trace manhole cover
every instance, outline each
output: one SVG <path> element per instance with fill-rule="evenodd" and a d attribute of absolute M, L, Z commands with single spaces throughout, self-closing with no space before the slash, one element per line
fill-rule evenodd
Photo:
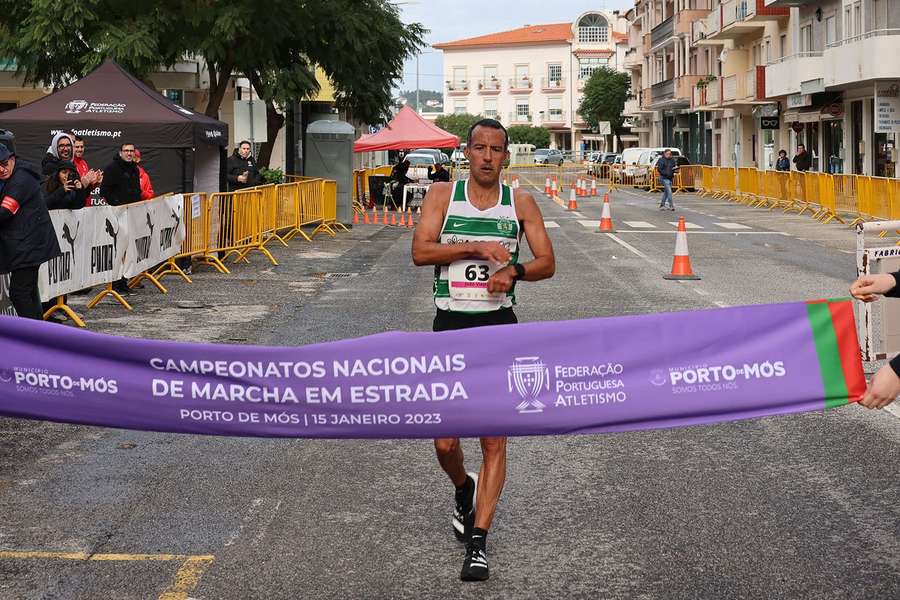
<path fill-rule="evenodd" d="M 202 309 L 208 306 L 204 303 L 196 301 L 179 301 L 175 303 L 177 308 L 184 309 Z"/>

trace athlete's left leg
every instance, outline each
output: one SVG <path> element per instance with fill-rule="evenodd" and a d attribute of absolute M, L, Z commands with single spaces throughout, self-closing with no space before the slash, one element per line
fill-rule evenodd
<path fill-rule="evenodd" d="M 475 527 L 488 530 L 492 522 L 501 493 L 505 483 L 507 462 L 507 437 L 489 437 L 480 439 L 483 456 L 483 460 L 478 481 L 478 487 L 476 499 L 476 514 Z"/>

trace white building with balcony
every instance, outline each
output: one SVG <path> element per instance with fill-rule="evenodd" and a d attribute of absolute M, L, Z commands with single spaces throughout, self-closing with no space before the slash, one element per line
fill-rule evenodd
<path fill-rule="evenodd" d="M 900 0 L 830 0 L 815 2 L 800 0 L 766 0 L 767 6 L 790 7 L 789 38 L 781 54 L 769 62 L 766 75 L 767 94 L 781 100 L 783 130 L 789 152 L 798 143 L 804 143 L 813 155 L 813 168 L 819 171 L 893 177 L 899 176 L 897 149 L 900 138 L 900 50 Z"/>
<path fill-rule="evenodd" d="M 551 131 L 551 147 L 578 153 L 593 149 L 605 150 L 606 136 L 592 131 L 577 111 L 582 98 L 583 85 L 600 65 L 623 71 L 627 36 L 627 20 L 617 12 L 592 11 L 581 15 L 574 22 L 542 25 L 529 25 L 513 30 L 437 44 L 433 47 L 443 51 L 445 90 L 444 112 L 478 114 L 498 119 L 507 126 L 522 125 L 543 126 Z"/>

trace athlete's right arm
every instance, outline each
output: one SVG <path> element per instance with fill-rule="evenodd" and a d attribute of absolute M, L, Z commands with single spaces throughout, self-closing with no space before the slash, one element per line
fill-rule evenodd
<path fill-rule="evenodd" d="M 497 242 L 468 242 L 460 244 L 440 244 L 440 237 L 445 217 L 449 206 L 453 183 L 435 183 L 430 186 L 423 202 L 422 214 L 414 233 L 412 245 L 412 256 L 414 264 L 418 266 L 431 265 L 444 265 L 469 258 L 477 258 L 503 264 L 508 263 L 511 258 L 509 251 Z"/>

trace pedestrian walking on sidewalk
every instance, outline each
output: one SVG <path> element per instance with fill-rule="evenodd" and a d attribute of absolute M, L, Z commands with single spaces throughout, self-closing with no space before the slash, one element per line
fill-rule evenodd
<path fill-rule="evenodd" d="M 514 189 L 501 183 L 502 164 L 509 159 L 507 130 L 495 119 L 483 119 L 470 128 L 465 153 L 471 168 L 470 178 L 452 183 L 434 183 L 426 194 L 421 217 L 413 238 L 412 255 L 415 265 L 434 265 L 433 295 L 437 311 L 433 325 L 434 332 L 494 325 L 514 324 L 515 285 L 518 280 L 537 281 L 552 277 L 555 271 L 554 253 L 540 210 L 531 194 L 523 189 Z M 479 475 L 466 472 L 459 438 L 447 438 L 434 440 L 438 461 L 455 487 L 455 506 L 451 523 L 456 538 L 467 545 L 460 578 L 465 581 L 488 580 L 489 572 L 486 553 L 486 540 L 506 477 L 507 437 L 485 437 L 480 439 L 483 459 Z M 531 261 L 519 264 L 519 245 L 523 232 L 534 257 Z M 471 408 L 477 411 L 477 401 Z"/>

